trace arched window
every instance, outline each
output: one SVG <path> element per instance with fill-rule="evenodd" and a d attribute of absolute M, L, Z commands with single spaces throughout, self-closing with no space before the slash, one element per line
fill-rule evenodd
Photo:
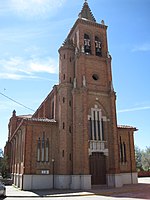
<path fill-rule="evenodd" d="M 65 129 L 65 123 L 63 121 L 63 129 Z"/>
<path fill-rule="evenodd" d="M 120 136 L 120 158 L 121 164 L 123 161 L 123 146 L 122 141 Z"/>
<path fill-rule="evenodd" d="M 47 137 L 46 144 L 46 162 L 50 161 L 49 160 L 49 139 Z"/>
<path fill-rule="evenodd" d="M 89 119 L 89 136 L 90 140 L 104 141 L 104 125 L 102 115 L 101 109 L 96 108 L 92 108 L 91 111 L 91 115 Z"/>
<path fill-rule="evenodd" d="M 44 161 L 48 162 L 49 160 L 49 141 L 48 137 L 45 141 L 45 132 L 43 132 L 43 135 L 41 140 L 39 136 L 39 138 L 37 142 L 37 162 L 46 162 Z"/>
<path fill-rule="evenodd" d="M 54 100 L 53 100 L 51 105 L 52 107 L 51 118 L 54 119 Z"/>
<path fill-rule="evenodd" d="M 126 156 L 126 146 L 125 142 L 123 142 L 123 146 L 124 158 L 124 162 L 126 162 L 127 161 Z"/>
<path fill-rule="evenodd" d="M 84 52 L 87 54 L 91 54 L 91 43 L 89 35 L 85 34 L 84 35 Z"/>
<path fill-rule="evenodd" d="M 95 36 L 95 52 L 96 56 L 102 56 L 102 51 L 101 42 L 97 36 Z"/>
<path fill-rule="evenodd" d="M 37 147 L 37 160 L 39 163 L 40 159 L 40 155 L 41 145 L 41 141 L 39 137 Z"/>
<path fill-rule="evenodd" d="M 43 132 L 42 145 L 42 150 L 41 161 L 43 162 L 45 159 L 45 133 Z"/>
<path fill-rule="evenodd" d="M 126 153 L 126 145 L 124 141 L 123 143 L 120 136 L 120 159 L 121 163 L 123 163 L 127 162 Z"/>

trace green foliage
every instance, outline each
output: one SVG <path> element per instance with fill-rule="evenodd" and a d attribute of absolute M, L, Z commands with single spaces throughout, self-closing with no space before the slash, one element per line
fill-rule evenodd
<path fill-rule="evenodd" d="M 7 158 L 5 155 L 2 160 L 2 162 L 1 173 L 3 178 L 7 178 L 8 176 L 8 165 Z"/>
<path fill-rule="evenodd" d="M 0 150 L 0 174 L 1 174 L 3 178 L 7 178 L 8 174 L 8 163 L 7 158 L 4 154 L 3 156 L 3 152 L 1 148 Z"/>
<path fill-rule="evenodd" d="M 146 147 L 146 148 L 145 150 L 141 150 L 140 148 L 136 146 L 135 149 L 135 153 L 136 165 L 137 171 L 144 171 L 142 170 L 146 171 L 150 171 L 150 147 Z"/>
<path fill-rule="evenodd" d="M 146 150 L 143 152 L 142 157 L 142 161 L 143 169 L 146 171 L 150 171 L 150 147 L 146 147 Z"/>
<path fill-rule="evenodd" d="M 0 158 L 4 157 L 3 156 L 3 151 L 0 147 Z"/>
<path fill-rule="evenodd" d="M 135 149 L 135 153 L 136 165 L 137 171 L 142 171 L 143 170 L 142 165 L 142 152 L 140 148 L 136 146 Z"/>

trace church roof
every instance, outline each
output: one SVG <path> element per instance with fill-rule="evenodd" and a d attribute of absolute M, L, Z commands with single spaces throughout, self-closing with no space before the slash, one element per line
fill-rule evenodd
<path fill-rule="evenodd" d="M 66 47 L 74 48 L 73 45 L 73 41 L 68 38 L 66 38 L 65 41 L 64 41 L 62 46 L 68 46 Z"/>
<path fill-rule="evenodd" d="M 25 119 L 30 118 L 33 116 L 30 114 L 26 115 L 20 115 L 17 117 L 22 118 L 27 118 Z"/>
<path fill-rule="evenodd" d="M 139 130 L 135 127 L 126 125 L 118 125 L 117 127 L 120 129 L 134 129 L 134 131 L 135 131 Z"/>
<path fill-rule="evenodd" d="M 88 2 L 87 4 L 87 0 L 85 0 L 83 7 L 81 11 L 78 16 L 79 16 L 79 18 L 87 19 L 87 20 L 91 21 L 96 22 L 96 20 L 93 15 L 90 8 L 89 7 Z"/>
<path fill-rule="evenodd" d="M 25 120 L 30 121 L 43 122 L 57 122 L 53 119 L 43 118 L 25 118 Z"/>

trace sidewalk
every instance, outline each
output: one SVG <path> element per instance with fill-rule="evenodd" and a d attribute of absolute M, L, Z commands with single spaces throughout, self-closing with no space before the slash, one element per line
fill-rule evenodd
<path fill-rule="evenodd" d="M 91 191 L 89 191 L 85 192 L 80 190 L 81 191 L 77 190 L 55 190 L 57 189 L 53 190 L 41 190 L 27 191 L 23 191 L 14 187 L 15 186 L 6 186 L 6 192 L 7 190 L 6 195 L 8 197 L 30 197 L 34 198 L 39 197 L 64 197 L 81 196 L 86 196 L 93 195 L 95 194 Z"/>
<path fill-rule="evenodd" d="M 35 197 L 33 198 L 40 197 L 63 197 L 82 196 L 86 196 L 99 195 L 103 196 L 122 197 L 132 197 L 137 198 L 150 199 L 150 177 L 148 178 L 141 178 L 139 179 L 139 183 L 134 185 L 124 185 L 123 187 L 119 188 L 111 188 L 96 186 L 94 187 L 90 190 L 85 191 L 77 190 L 43 190 L 27 191 L 23 191 L 13 186 L 6 186 L 6 195 L 9 197 Z"/>
<path fill-rule="evenodd" d="M 92 192 L 85 192 L 77 190 L 58 190 L 54 189 L 53 191 L 53 189 L 47 190 L 41 190 L 27 191 L 23 191 L 19 189 L 14 187 L 15 186 L 6 186 L 6 196 L 9 197 L 15 197 L 13 198 L 18 197 L 61 197 L 72 196 L 89 195 L 91 194 L 92 196 Z"/>

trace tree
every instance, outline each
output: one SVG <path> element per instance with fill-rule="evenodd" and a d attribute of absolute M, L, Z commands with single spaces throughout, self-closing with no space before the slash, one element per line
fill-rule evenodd
<path fill-rule="evenodd" d="M 2 168 L 2 164 L 3 156 L 3 152 L 1 148 L 0 149 L 0 173 L 1 175 Z"/>
<path fill-rule="evenodd" d="M 3 151 L 0 147 L 0 158 L 4 157 L 3 156 Z"/>
<path fill-rule="evenodd" d="M 142 163 L 142 150 L 137 146 L 135 146 L 135 153 L 136 165 L 137 171 L 142 171 L 143 170 Z"/>
<path fill-rule="evenodd" d="M 3 178 L 7 178 L 8 174 L 8 165 L 7 156 L 4 155 L 2 149 L 0 149 L 0 172 Z"/>
<path fill-rule="evenodd" d="M 7 156 L 4 155 L 3 159 L 2 160 L 1 173 L 3 178 L 7 178 L 8 176 L 8 165 Z"/>
<path fill-rule="evenodd" d="M 144 170 L 146 171 L 150 171 L 150 147 L 146 147 L 146 149 L 142 154 L 142 165 Z"/>
<path fill-rule="evenodd" d="M 150 171 L 150 147 L 146 147 L 146 148 L 145 150 L 141 150 L 139 147 L 135 146 L 135 153 L 136 165 L 137 171 L 144 171 L 142 170 L 146 171 Z"/>

